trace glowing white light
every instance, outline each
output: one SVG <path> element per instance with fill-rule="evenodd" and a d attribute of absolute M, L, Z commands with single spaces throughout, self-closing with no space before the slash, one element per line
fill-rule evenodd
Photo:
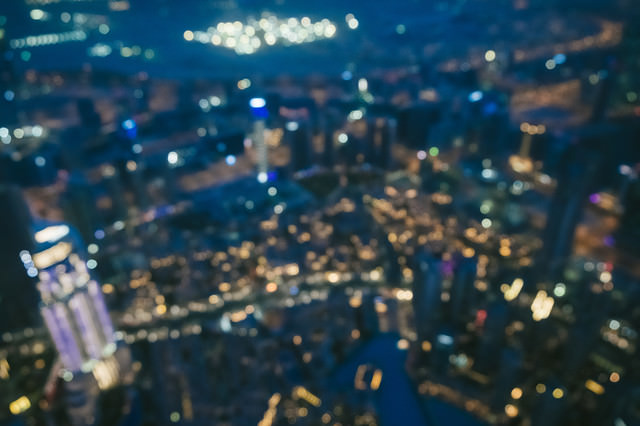
<path fill-rule="evenodd" d="M 426 159 L 427 155 L 426 151 L 422 150 L 419 150 L 417 153 L 417 157 L 419 160 L 423 160 Z"/>
<path fill-rule="evenodd" d="M 97 253 L 99 249 L 98 245 L 93 243 L 91 244 L 89 244 L 87 248 L 88 253 L 93 254 Z"/>
<path fill-rule="evenodd" d="M 199 100 L 198 104 L 201 109 L 206 112 L 210 109 L 210 105 L 208 101 L 208 100 L 203 98 Z"/>
<path fill-rule="evenodd" d="M 39 9 L 32 9 L 30 13 L 30 17 L 34 20 L 41 20 L 45 17 L 45 13 L 43 10 Z"/>
<path fill-rule="evenodd" d="M 495 60 L 496 58 L 496 52 L 493 50 L 487 50 L 485 53 L 484 57 L 487 62 L 491 62 Z"/>
<path fill-rule="evenodd" d="M 274 187 L 269 187 L 267 191 L 268 193 L 268 195 L 273 196 L 277 195 L 278 190 Z"/>
<path fill-rule="evenodd" d="M 97 261 L 93 259 L 89 259 L 86 264 L 87 264 L 87 268 L 92 270 L 96 268 L 98 264 L 97 265 Z"/>
<path fill-rule="evenodd" d="M 471 93 L 470 93 L 468 97 L 468 100 L 471 102 L 476 102 L 480 101 L 483 97 L 483 93 L 480 91 L 475 91 Z"/>
<path fill-rule="evenodd" d="M 285 125 L 286 130 L 293 132 L 297 130 L 298 130 L 299 126 L 298 122 L 292 121 L 288 122 Z"/>
<path fill-rule="evenodd" d="M 38 167 L 42 167 L 46 165 L 46 160 L 45 158 L 41 156 L 37 156 L 34 160 L 34 162 Z"/>
<path fill-rule="evenodd" d="M 353 30 L 358 28 L 359 24 L 359 21 L 355 18 L 351 19 L 347 22 L 349 28 Z"/>
<path fill-rule="evenodd" d="M 67 225 L 52 225 L 54 226 L 49 226 L 37 232 L 34 237 L 36 242 L 40 243 L 49 242 L 53 242 L 57 241 L 67 235 L 71 231 Z"/>
<path fill-rule="evenodd" d="M 348 135 L 345 133 L 340 133 L 337 138 L 340 143 L 344 144 L 348 142 Z"/>
<path fill-rule="evenodd" d="M 554 288 L 553 292 L 556 297 L 563 297 L 566 293 L 566 285 L 563 283 L 557 283 Z"/>
<path fill-rule="evenodd" d="M 358 80 L 358 90 L 362 92 L 363 92 L 367 91 L 368 87 L 368 83 L 366 79 L 364 78 L 362 78 Z"/>
<path fill-rule="evenodd" d="M 233 155 L 227 155 L 225 159 L 226 164 L 232 166 L 236 163 L 236 157 Z"/>
<path fill-rule="evenodd" d="M 359 120 L 363 118 L 363 112 L 360 110 L 354 110 L 350 112 L 348 116 L 348 119 L 352 121 Z"/>
<path fill-rule="evenodd" d="M 250 98 L 249 105 L 253 108 L 262 108 L 266 106 L 266 102 L 264 98 L 252 98 L 251 100 Z"/>
<path fill-rule="evenodd" d="M 268 177 L 267 173 L 263 172 L 259 172 L 261 173 L 258 173 L 257 178 L 258 182 L 262 183 L 266 183 L 268 179 Z"/>
<path fill-rule="evenodd" d="M 178 163 L 179 158 L 178 154 L 174 151 L 170 151 L 167 157 L 168 164 L 174 165 Z"/>
<path fill-rule="evenodd" d="M 488 218 L 484 218 L 481 223 L 483 227 L 483 228 L 487 229 L 491 227 L 492 225 L 492 221 Z"/>
<path fill-rule="evenodd" d="M 443 334 L 439 334 L 437 337 L 437 339 L 438 343 L 448 346 L 453 344 L 454 340 L 451 336 Z"/>

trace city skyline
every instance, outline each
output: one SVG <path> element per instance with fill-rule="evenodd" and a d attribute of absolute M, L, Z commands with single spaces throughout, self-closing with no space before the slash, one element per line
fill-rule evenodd
<path fill-rule="evenodd" d="M 81 1 L 17 0 L 0 9 L 0 425 L 268 425 L 639 426 L 640 382 L 638 375 L 639 286 L 640 56 L 639 8 L 630 1 L 483 0 L 423 2 L 294 3 L 288 0 Z"/>

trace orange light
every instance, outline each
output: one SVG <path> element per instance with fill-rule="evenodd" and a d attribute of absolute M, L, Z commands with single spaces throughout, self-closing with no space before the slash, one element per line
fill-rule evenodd
<path fill-rule="evenodd" d="M 265 288 L 268 293 L 272 293 L 278 290 L 278 285 L 274 282 L 269 282 L 265 287 Z"/>

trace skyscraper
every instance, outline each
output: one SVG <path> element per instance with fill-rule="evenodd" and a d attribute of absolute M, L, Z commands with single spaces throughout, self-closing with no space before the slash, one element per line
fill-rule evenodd
<path fill-rule="evenodd" d="M 543 250 L 539 253 L 538 262 L 545 279 L 557 276 L 560 272 L 567 258 L 572 252 L 575 229 L 581 216 L 582 208 L 594 186 L 600 169 L 602 156 L 598 150 L 592 148 L 598 141 L 579 138 L 579 142 L 570 147 L 565 153 L 560 163 L 557 181 L 557 187 L 551 201 L 547 216 L 546 228 L 543 235 Z"/>
<path fill-rule="evenodd" d="M 124 349 L 118 352 L 113 326 L 104 301 L 101 288 L 97 281 L 90 276 L 88 267 L 81 255 L 81 241 L 76 231 L 64 223 L 38 227 L 34 235 L 36 245 L 33 254 L 26 250 L 19 253 L 28 275 L 39 277 L 38 289 L 42 300 L 40 310 L 59 355 L 62 366 L 62 376 L 66 382 L 67 396 L 72 399 L 67 404 L 74 424 L 93 424 L 98 418 L 96 407 L 98 390 L 112 387 L 119 383 L 129 362 L 129 354 Z"/>
<path fill-rule="evenodd" d="M 418 336 L 422 339 L 430 338 L 437 327 L 437 323 L 440 313 L 442 281 L 442 261 L 427 253 L 424 253 L 417 256 L 416 260 L 417 264 L 416 273 L 414 280 L 413 291 L 414 296 L 412 300 Z"/>
<path fill-rule="evenodd" d="M 255 146 L 257 161 L 257 166 L 258 180 L 262 183 L 267 182 L 268 162 L 268 155 L 267 146 L 264 138 L 265 128 L 265 120 L 268 115 L 265 98 L 252 98 L 249 103 L 254 120 L 253 127 L 253 142 Z"/>

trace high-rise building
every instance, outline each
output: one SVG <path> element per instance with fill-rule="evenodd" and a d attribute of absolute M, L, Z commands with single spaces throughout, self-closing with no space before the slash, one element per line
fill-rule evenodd
<path fill-rule="evenodd" d="M 254 120 L 253 125 L 253 133 L 252 137 L 256 152 L 258 180 L 262 183 L 266 182 L 268 178 L 267 174 L 269 166 L 268 163 L 268 152 L 266 142 L 264 138 L 265 134 L 265 120 L 268 115 L 268 112 L 266 106 L 266 102 L 264 98 L 252 98 L 249 103 Z"/>
<path fill-rule="evenodd" d="M 413 303 L 415 319 L 418 336 L 422 339 L 430 338 L 435 331 L 440 313 L 442 281 L 443 280 L 441 266 L 442 262 L 429 254 L 425 253 L 418 256 L 416 260 L 417 264 L 415 270 L 415 275 L 413 289 Z"/>
<path fill-rule="evenodd" d="M 97 398 L 100 390 L 111 388 L 121 381 L 129 363 L 129 355 L 125 348 L 118 350 L 113 326 L 107 310 L 100 285 L 91 277 L 87 264 L 81 255 L 81 240 L 76 231 L 64 223 L 38 227 L 34 235 L 36 245 L 33 253 L 26 250 L 19 253 L 28 275 L 39 277 L 38 289 L 41 299 L 40 311 L 57 350 L 62 366 L 62 376 L 66 382 L 67 394 L 72 400 L 68 401 L 69 414 L 74 424 L 93 424 L 98 421 Z"/>
<path fill-rule="evenodd" d="M 311 133 L 308 123 L 304 121 L 293 121 L 287 123 L 285 126 L 284 140 L 290 145 L 291 158 L 290 165 L 293 172 L 309 168 L 311 164 L 312 149 L 311 142 Z"/>
<path fill-rule="evenodd" d="M 595 185 L 601 163 L 601 156 L 598 150 L 591 147 L 596 141 L 586 140 L 581 140 L 568 149 L 561 160 L 557 180 L 557 187 L 551 201 L 547 216 L 546 228 L 543 234 L 543 248 L 539 254 L 538 264 L 545 279 L 552 278 L 559 274 L 567 258 L 572 252 L 575 229 L 581 216 L 583 207 Z"/>

